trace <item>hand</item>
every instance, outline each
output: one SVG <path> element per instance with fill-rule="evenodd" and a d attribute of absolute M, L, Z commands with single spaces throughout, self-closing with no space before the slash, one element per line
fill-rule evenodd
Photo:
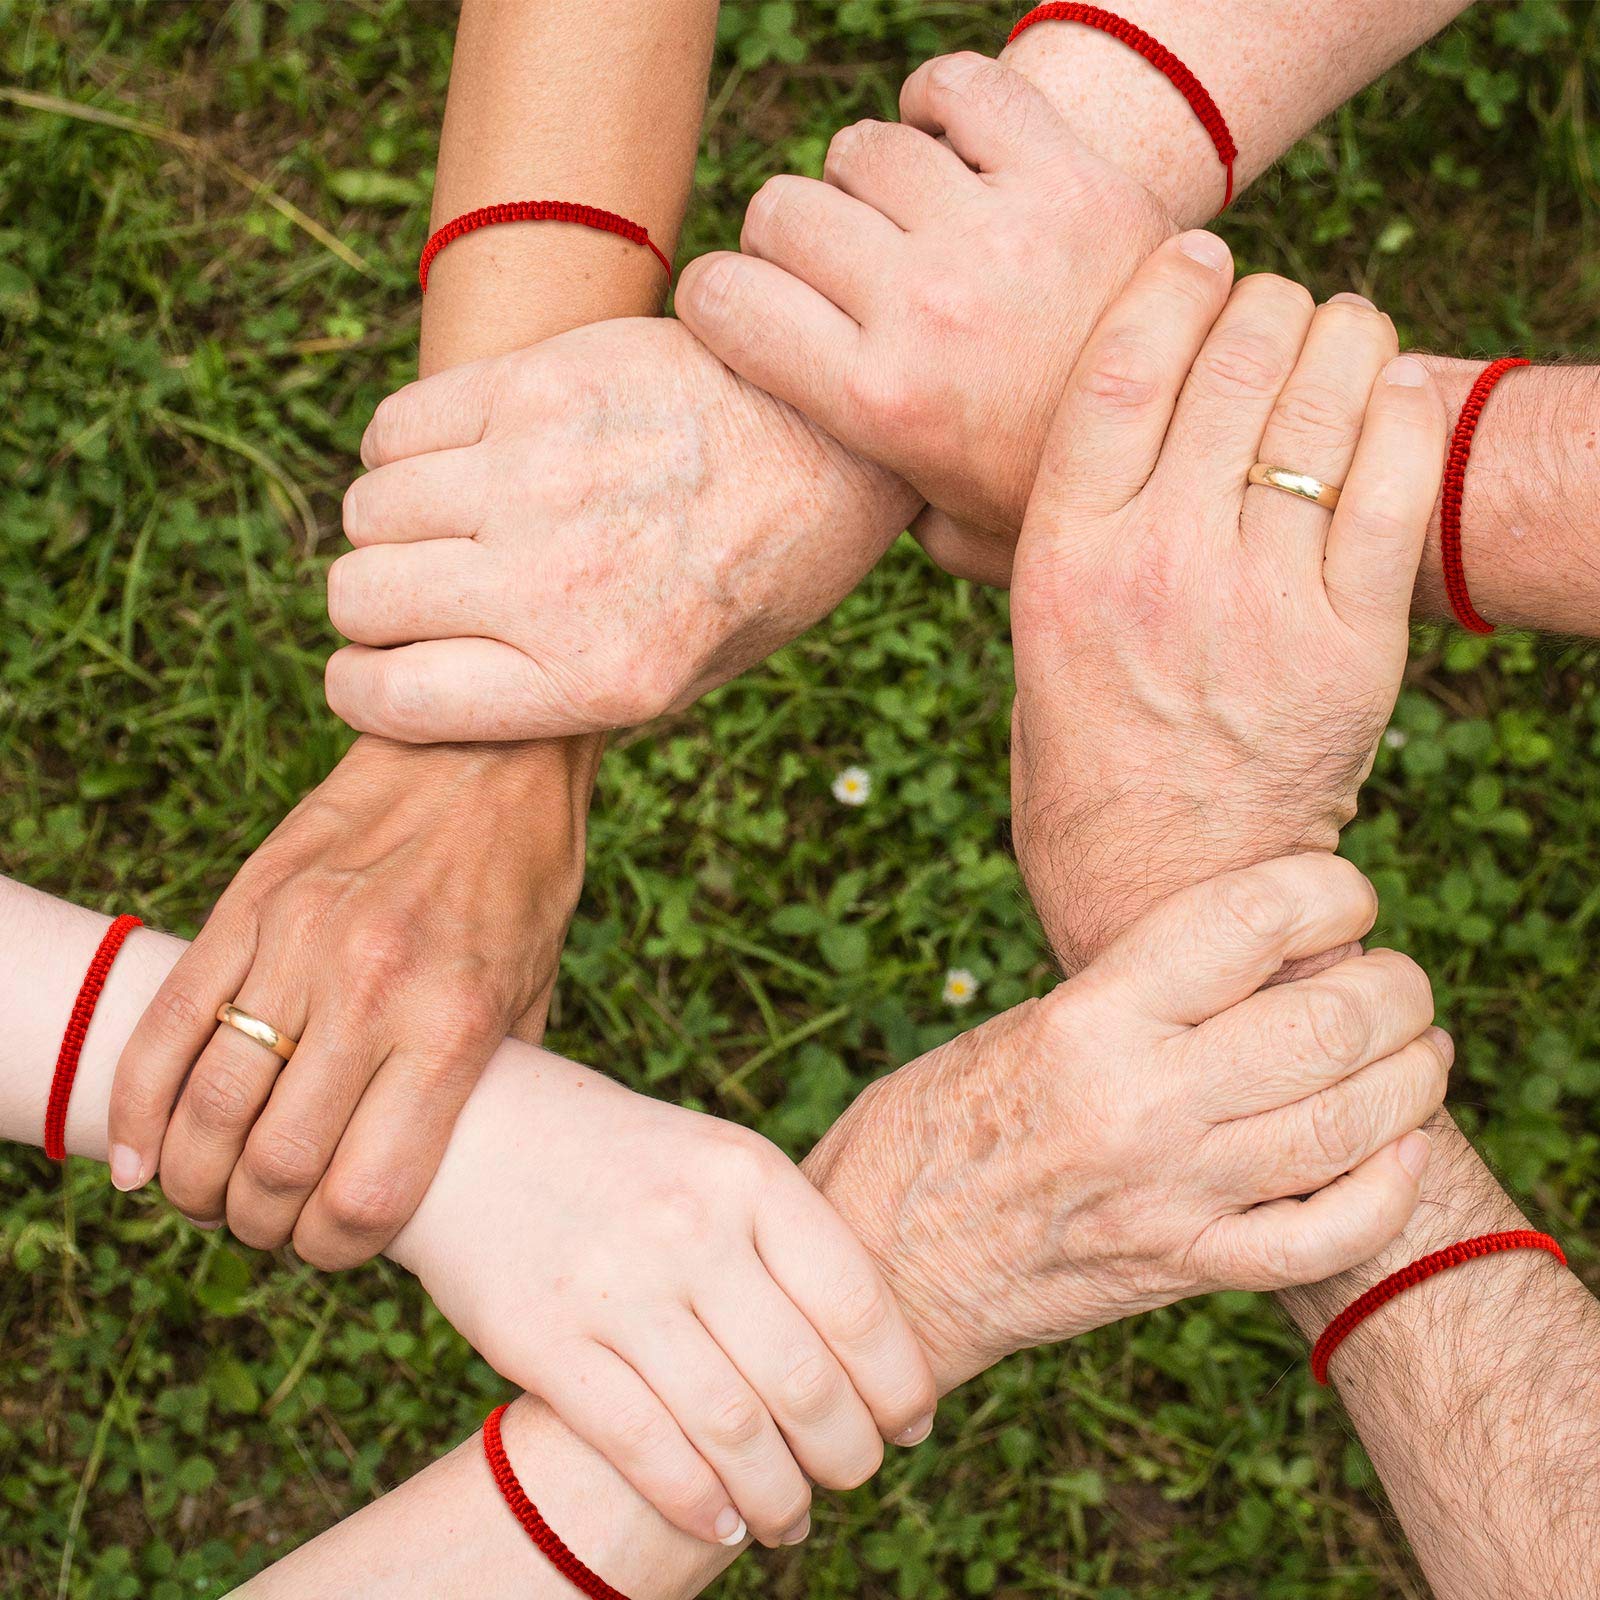
<path fill-rule="evenodd" d="M 445 372 L 404 389 L 381 404 L 362 447 L 370 471 L 345 496 L 345 529 L 356 549 L 333 565 L 328 582 L 331 619 L 355 644 L 332 656 L 326 677 L 330 706 L 354 727 L 406 740 L 534 738 L 630 726 L 687 704 L 803 632 L 854 587 L 915 511 L 915 496 L 886 474 L 858 462 L 788 408 L 735 378 L 676 322 L 638 319 L 587 326 L 515 355 Z"/>
<path fill-rule="evenodd" d="M 1284 961 L 1316 955 L 1358 939 L 1371 927 L 1377 898 L 1358 871 L 1336 857 L 1311 855 L 1270 862 L 1187 889 L 1148 914 L 1093 965 L 1042 1000 L 1011 1011 L 878 1082 L 849 1109 L 806 1162 L 806 1171 L 877 1258 L 947 1389 L 1016 1349 L 1053 1342 L 1137 1312 L 1223 1288 L 1263 1290 L 1319 1280 L 1368 1258 L 1401 1232 L 1416 1204 L 1429 1141 L 1415 1131 L 1441 1103 L 1453 1054 L 1448 1036 L 1434 1026 L 1430 983 L 1411 959 L 1390 950 L 1355 955 L 1316 975 L 1257 992 Z"/>
<path fill-rule="evenodd" d="M 884 1437 L 916 1443 L 930 1429 L 936 1395 L 925 1358 L 868 1254 L 822 1198 L 774 1146 L 742 1128 L 644 1097 L 569 1062 L 511 1045 L 495 1060 L 464 1113 L 432 1189 L 389 1253 L 417 1274 L 445 1315 L 498 1371 L 539 1395 L 678 1527 L 704 1540 L 735 1544 L 749 1531 L 769 1546 L 805 1536 L 810 1493 L 803 1473 L 829 1488 L 855 1488 L 878 1469 Z"/>
<path fill-rule="evenodd" d="M 1365 300 L 1342 294 L 1318 309 L 1300 286 L 1263 274 L 1232 288 L 1228 252 L 1211 234 L 1189 234 L 1159 247 L 1095 330 L 1068 383 L 1016 552 L 1012 617 L 1017 685 L 1013 748 L 1014 831 L 1019 861 L 1058 958 L 1075 968 L 1156 898 L 1216 871 L 1302 849 L 1334 849 L 1392 711 L 1407 654 L 1409 603 L 1446 450 L 1443 407 L 1421 362 L 1397 358 L 1394 326 Z M 1344 487 L 1337 512 L 1245 479 L 1258 459 Z"/>
<path fill-rule="evenodd" d="M 1081 344 L 1104 306 L 1172 225 L 1150 193 L 1081 145 L 1049 102 L 1023 75 L 970 52 L 932 60 L 908 78 L 901 95 L 902 124 L 861 122 L 834 136 L 821 183 L 787 175 L 769 180 L 749 205 L 741 240 L 744 255 L 710 254 L 685 269 L 676 294 L 677 314 L 734 371 L 793 405 L 853 451 L 903 476 L 932 504 L 915 529 L 935 559 L 962 575 L 1003 584 L 1051 419 Z"/>
<path fill-rule="evenodd" d="M 411 1214 L 439 1160 L 455 1117 L 494 1048 L 508 1031 L 539 1037 L 565 927 L 581 885 L 583 837 L 593 758 L 564 749 L 414 750 L 364 739 L 246 863 L 133 1032 L 118 1065 L 109 1119 L 114 1182 L 131 1189 L 159 1172 L 171 1203 L 202 1225 L 223 1219 L 244 1243 L 270 1249 L 291 1238 L 302 1258 L 327 1269 L 354 1265 L 380 1250 Z M 231 1001 L 301 1042 L 290 1064 L 214 1018 L 219 1004 Z"/>

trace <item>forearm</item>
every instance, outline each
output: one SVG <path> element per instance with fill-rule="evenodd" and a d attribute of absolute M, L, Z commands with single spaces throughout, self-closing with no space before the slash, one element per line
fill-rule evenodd
<path fill-rule="evenodd" d="M 1218 105 L 1237 145 L 1236 195 L 1311 127 L 1464 10 L 1466 0 L 1311 0 L 1289 7 L 1276 0 L 1122 0 L 1110 9 L 1154 36 L 1192 70 Z M 1202 226 L 1221 209 L 1225 182 L 1213 143 L 1180 93 L 1156 68 L 1112 36 L 1084 25 L 1052 22 L 1032 26 L 1002 53 L 1001 60 L 1032 79 L 1056 105 L 1081 141 L 1153 191 L 1180 227 Z"/>
<path fill-rule="evenodd" d="M 669 260 L 673 256 L 690 188 L 717 13 L 716 0 L 662 0 L 646 7 L 622 0 L 558 6 L 536 0 L 464 0 L 457 37 L 433 201 L 431 227 L 483 205 L 520 199 L 560 199 L 618 212 L 643 225 Z M 454 242 L 436 258 L 423 304 L 421 374 L 520 348 L 589 322 L 658 312 L 667 287 L 661 265 L 649 251 L 615 236 L 574 225 L 542 222 L 485 227 Z"/>
<path fill-rule="evenodd" d="M 1600 1306 L 1576 1277 L 1544 1252 L 1519 1250 L 1466 1263 L 1407 1291 L 1358 1326 L 1333 1356 L 1329 1372 L 1387 1490 L 1438 1600 L 1471 1600 L 1490 1594 L 1509 1600 L 1542 1600 L 1584 1594 L 1600 1560 Z M 1309 1340 L 1352 1298 L 1410 1260 L 1465 1238 L 1529 1225 L 1452 1121 L 1441 1112 L 1428 1127 L 1434 1144 L 1419 1209 L 1402 1240 L 1357 1272 L 1284 1295 L 1283 1302 Z"/>

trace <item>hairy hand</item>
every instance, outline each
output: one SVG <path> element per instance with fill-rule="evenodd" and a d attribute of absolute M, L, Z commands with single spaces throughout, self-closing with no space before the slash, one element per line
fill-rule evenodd
<path fill-rule="evenodd" d="M 538 738 L 630 726 L 682 706 L 761 659 L 829 612 L 871 567 L 916 508 L 916 496 L 887 474 L 859 462 L 790 409 L 735 377 L 677 322 L 639 319 L 593 324 L 519 353 L 442 373 L 404 389 L 380 405 L 362 447 L 370 471 L 345 496 L 345 529 L 356 549 L 334 564 L 328 581 L 331 620 L 356 643 L 332 656 L 326 676 L 330 706 L 354 727 L 406 740 Z"/>
<path fill-rule="evenodd" d="M 1360 297 L 1341 295 L 1318 309 L 1300 286 L 1265 274 L 1232 283 L 1226 247 L 1202 232 L 1162 244 L 1096 328 L 1068 383 L 1017 549 L 1012 610 L 1017 686 L 1013 750 L 1014 835 L 1023 872 L 1057 955 L 1071 970 L 1161 894 L 1230 866 L 1338 842 L 1395 702 L 1407 653 L 1409 602 L 1445 455 L 1444 410 L 1421 363 L 1396 356 L 1393 324 Z M 1336 512 L 1245 478 L 1258 459 L 1344 487 Z"/>
<path fill-rule="evenodd" d="M 1270 861 L 1185 891 L 1147 915 L 1093 965 L 1042 1000 L 1005 1014 L 877 1083 L 849 1109 L 804 1167 L 881 1264 L 932 1359 L 941 1388 L 948 1388 L 1016 1349 L 1059 1340 L 1134 1313 L 1221 1288 L 1264 1290 L 1319 1280 L 1368 1258 L 1397 1235 L 1415 1209 L 1429 1141 L 1415 1131 L 1441 1103 L 1453 1054 L 1448 1036 L 1430 1024 L 1434 1009 L 1428 977 L 1407 957 L 1385 949 L 1350 957 L 1314 976 L 1261 990 L 1283 962 L 1317 955 L 1358 939 L 1372 926 L 1377 897 L 1355 868 L 1330 855 Z"/>
<path fill-rule="evenodd" d="M 885 1438 L 916 1443 L 931 1426 L 936 1391 L 924 1356 L 867 1250 L 778 1149 L 747 1130 L 636 1094 L 567 1061 L 512 1046 L 496 1059 L 464 1114 L 433 1188 L 389 1254 L 417 1273 L 443 1312 L 498 1371 L 542 1397 L 676 1525 L 701 1539 L 737 1544 L 744 1534 L 733 1508 L 766 1544 L 795 1543 L 806 1534 L 811 1479 L 830 1488 L 854 1488 L 878 1470 Z"/>
<path fill-rule="evenodd" d="M 458 1111 L 497 1044 L 509 1032 L 538 1039 L 566 925 L 579 891 L 591 763 L 562 750 L 417 750 L 366 739 L 288 816 L 241 870 L 164 984 L 121 1054 L 110 1111 L 113 1178 L 127 1189 L 157 1172 L 172 1204 L 199 1223 L 226 1222 L 244 1243 L 270 1249 L 291 1239 L 304 1259 L 326 1268 L 351 1266 L 379 1251 L 410 1216 L 438 1163 Z M 301 1041 L 290 1064 L 214 1017 L 226 1001 Z"/>
<path fill-rule="evenodd" d="M 769 180 L 750 203 L 741 238 L 742 255 L 710 254 L 685 269 L 675 298 L 679 316 L 732 369 L 795 406 L 854 451 L 895 471 L 931 502 L 915 530 L 936 561 L 963 575 L 1003 584 L 1052 416 L 1082 342 L 1105 305 L 1172 225 L 1151 194 L 1080 144 L 1048 100 L 1019 73 L 970 52 L 931 60 L 908 79 L 901 96 L 902 123 L 860 122 L 834 136 L 821 182 L 786 175 Z"/>

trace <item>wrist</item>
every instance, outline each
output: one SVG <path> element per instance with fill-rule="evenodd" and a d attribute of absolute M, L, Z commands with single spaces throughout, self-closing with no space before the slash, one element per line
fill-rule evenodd
<path fill-rule="evenodd" d="M 1510 371 L 1493 388 L 1473 438 L 1465 474 L 1461 526 L 1463 567 L 1475 608 L 1492 624 L 1560 632 L 1588 632 L 1594 619 L 1570 573 L 1587 561 L 1591 530 L 1600 516 L 1600 482 L 1593 471 L 1600 412 L 1600 368 L 1537 367 Z M 1452 614 L 1444 585 L 1440 549 L 1440 506 L 1432 512 L 1413 607 L 1418 616 L 1447 618 Z M 1427 366 L 1443 398 L 1451 429 L 1487 359 L 1463 360 L 1428 356 Z"/>
<path fill-rule="evenodd" d="M 1388 1247 L 1356 1269 L 1319 1283 L 1285 1291 L 1279 1300 L 1308 1340 L 1315 1340 L 1333 1317 L 1372 1286 L 1412 1262 L 1441 1248 L 1486 1233 L 1530 1226 L 1445 1110 L 1439 1111 L 1424 1127 L 1433 1145 L 1419 1203 L 1407 1227 Z M 1361 1323 L 1340 1351 L 1341 1356 L 1359 1345 L 1370 1350 L 1392 1340 L 1408 1341 L 1407 1317 L 1389 1305 Z M 1420 1308 L 1431 1295 L 1448 1292 L 1449 1286 L 1436 1290 L 1432 1279 L 1405 1294 L 1406 1312 Z"/>

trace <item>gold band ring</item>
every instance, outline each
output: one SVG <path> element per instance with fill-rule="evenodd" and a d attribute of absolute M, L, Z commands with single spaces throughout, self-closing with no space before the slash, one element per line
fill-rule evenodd
<path fill-rule="evenodd" d="M 240 1010 L 231 1003 L 220 1005 L 216 1013 L 216 1021 L 238 1031 L 277 1055 L 286 1063 L 290 1060 L 299 1042 L 278 1031 L 266 1022 Z"/>
<path fill-rule="evenodd" d="M 1341 488 L 1326 483 L 1308 474 L 1295 472 L 1260 462 L 1249 467 L 1248 484 L 1271 487 L 1314 502 L 1330 510 L 1337 506 Z"/>

